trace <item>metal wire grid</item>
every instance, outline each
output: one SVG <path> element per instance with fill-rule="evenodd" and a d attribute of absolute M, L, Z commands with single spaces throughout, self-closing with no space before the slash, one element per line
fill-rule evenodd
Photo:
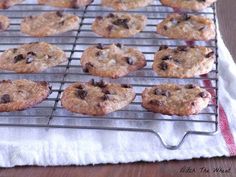
<path fill-rule="evenodd" d="M 148 24 L 144 31 L 135 36 L 124 39 L 105 39 L 94 34 L 91 30 L 91 24 L 96 16 L 105 14 L 112 11 L 102 7 L 96 2 L 82 9 L 66 9 L 65 13 L 69 12 L 77 15 L 81 18 L 81 22 L 77 30 L 53 37 L 39 38 L 30 37 L 20 33 L 20 21 L 25 16 L 37 14 L 58 9 L 34 4 L 23 4 L 13 7 L 8 10 L 0 10 L 0 14 L 8 15 L 11 20 L 11 26 L 8 31 L 0 33 L 0 53 L 9 48 L 16 47 L 27 42 L 44 41 L 58 45 L 66 52 L 69 59 L 67 63 L 48 70 L 46 72 L 34 74 L 18 74 L 11 72 L 2 71 L 0 74 L 0 79 L 18 79 L 23 78 L 35 80 L 47 80 L 53 87 L 52 93 L 46 101 L 30 109 L 21 112 L 7 113 L 0 113 L 0 127 L 20 127 L 24 128 L 29 127 L 81 129 L 96 130 L 103 130 L 150 133 L 156 136 L 165 147 L 169 149 L 178 149 L 184 141 L 187 136 L 191 134 L 200 135 L 212 135 L 217 132 L 218 128 L 218 57 L 217 38 L 208 42 L 196 42 L 196 44 L 207 46 L 213 48 L 216 52 L 216 60 L 214 68 L 209 74 L 204 76 L 184 79 L 172 78 L 165 78 L 155 75 L 151 68 L 154 54 L 160 45 L 166 44 L 172 47 L 185 44 L 185 41 L 174 40 L 163 37 L 155 33 L 156 24 L 165 17 L 169 13 L 173 12 L 171 8 L 167 8 L 161 5 L 159 1 L 155 1 L 152 5 L 141 10 L 134 10 L 129 12 L 145 14 L 148 18 Z M 108 44 L 120 42 L 127 46 L 138 47 L 146 56 L 148 66 L 141 70 L 116 80 L 104 79 L 108 81 L 123 83 L 129 83 L 134 86 L 137 93 L 136 99 L 127 107 L 114 113 L 101 117 L 94 117 L 70 113 L 61 107 L 60 100 L 62 93 L 66 86 L 79 80 L 87 81 L 94 77 L 83 72 L 79 60 L 85 48 L 96 43 Z M 167 116 L 152 113 L 141 107 L 141 94 L 144 88 L 163 82 L 186 83 L 193 83 L 198 84 L 214 93 L 212 103 L 203 112 L 198 115 L 189 117 Z M 159 127 L 165 124 L 172 124 L 193 124 L 193 129 L 183 130 L 183 135 L 178 143 L 173 144 L 163 138 L 164 133 L 159 131 Z M 206 15 L 214 20 L 216 25 L 216 11 L 215 4 L 212 8 L 208 8 L 208 11 L 200 12 L 194 12 L 195 14 Z M 210 83 L 207 88 L 204 84 L 206 82 Z"/>

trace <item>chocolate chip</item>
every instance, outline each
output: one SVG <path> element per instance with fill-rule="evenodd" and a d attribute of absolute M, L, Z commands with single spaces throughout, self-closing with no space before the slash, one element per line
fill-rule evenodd
<path fill-rule="evenodd" d="M 171 60 L 172 58 L 172 56 L 169 55 L 162 57 L 161 61 L 162 60 Z"/>
<path fill-rule="evenodd" d="M 111 23 L 117 26 L 122 26 L 124 28 L 129 29 L 128 23 L 128 19 L 118 19 L 114 21 Z"/>
<path fill-rule="evenodd" d="M 205 29 L 205 26 L 202 27 L 197 30 L 201 31 Z"/>
<path fill-rule="evenodd" d="M 109 13 L 107 16 L 107 18 L 114 18 L 116 16 L 112 13 Z"/>
<path fill-rule="evenodd" d="M 196 88 L 196 86 L 192 84 L 185 85 L 185 88 L 188 89 L 192 89 Z"/>
<path fill-rule="evenodd" d="M 195 102 L 192 102 L 191 105 L 194 106 L 195 106 Z"/>
<path fill-rule="evenodd" d="M 77 96 L 82 99 L 86 99 L 85 98 L 88 94 L 88 92 L 87 91 L 82 89 L 78 89 L 77 92 Z"/>
<path fill-rule="evenodd" d="M 102 88 L 102 92 L 105 94 L 110 94 L 110 91 L 106 88 Z"/>
<path fill-rule="evenodd" d="M 117 47 L 122 48 L 124 46 L 120 43 L 115 44 Z"/>
<path fill-rule="evenodd" d="M 104 88 L 108 85 L 102 80 L 98 81 L 100 82 L 95 82 L 95 80 L 93 79 L 90 81 L 91 85 L 102 88 Z"/>
<path fill-rule="evenodd" d="M 154 94 L 157 95 L 161 95 L 162 91 L 162 90 L 158 88 L 154 90 Z"/>
<path fill-rule="evenodd" d="M 102 53 L 101 51 L 97 51 L 95 54 L 95 56 L 99 57 L 100 55 L 101 57 Z"/>
<path fill-rule="evenodd" d="M 16 48 L 15 48 L 11 50 L 13 51 L 11 52 L 16 53 L 18 49 Z"/>
<path fill-rule="evenodd" d="M 161 106 L 163 103 L 161 101 L 157 100 L 150 100 L 150 102 L 149 103 L 153 105 Z"/>
<path fill-rule="evenodd" d="M 59 21 L 59 25 L 63 26 L 65 22 L 64 20 L 60 22 Z"/>
<path fill-rule="evenodd" d="M 112 26 L 114 25 L 109 25 L 107 28 L 107 29 L 110 33 L 114 27 Z"/>
<path fill-rule="evenodd" d="M 88 73 L 90 68 L 94 67 L 93 64 L 89 63 L 86 63 L 84 69 L 83 67 L 83 72 Z"/>
<path fill-rule="evenodd" d="M 212 57 L 214 55 L 214 51 L 213 51 L 209 53 L 204 57 L 208 58 Z"/>
<path fill-rule="evenodd" d="M 24 54 L 20 54 L 14 57 L 14 63 L 16 63 L 20 61 L 25 59 L 23 55 Z"/>
<path fill-rule="evenodd" d="M 173 59 L 174 62 L 178 64 L 181 63 L 180 60 L 176 59 Z"/>
<path fill-rule="evenodd" d="M 104 101 L 109 100 L 109 96 L 106 94 L 105 94 L 100 98 Z"/>
<path fill-rule="evenodd" d="M 96 47 L 97 47 L 97 48 L 102 50 L 103 49 L 103 45 L 100 43 L 98 43 Z"/>
<path fill-rule="evenodd" d="M 207 98 L 207 96 L 208 96 L 206 92 L 201 92 L 200 91 L 199 96 L 203 98 Z"/>
<path fill-rule="evenodd" d="M 167 70 L 168 70 L 168 64 L 167 63 L 163 61 L 164 62 L 161 62 L 159 66 L 160 66 L 160 69 L 164 71 Z"/>
<path fill-rule="evenodd" d="M 35 56 L 37 55 L 33 52 L 28 52 L 26 58 L 26 63 L 28 64 L 32 63 L 33 59 L 34 61 L 34 56 Z"/>
<path fill-rule="evenodd" d="M 178 46 L 177 49 L 179 51 L 184 52 L 188 51 L 188 47 L 186 46 Z"/>
<path fill-rule="evenodd" d="M 196 0 L 199 2 L 206 2 L 206 0 Z"/>
<path fill-rule="evenodd" d="M 172 95 L 171 94 L 169 91 L 158 89 L 160 88 L 158 88 L 154 90 L 154 94 L 156 95 L 160 95 L 168 97 Z"/>
<path fill-rule="evenodd" d="M 166 45 L 162 45 L 159 47 L 159 51 L 163 50 L 168 48 L 168 46 Z"/>
<path fill-rule="evenodd" d="M 76 86 L 77 89 L 83 89 L 83 86 L 81 85 Z"/>
<path fill-rule="evenodd" d="M 0 30 L 4 29 L 3 28 L 3 25 L 1 21 L 0 23 Z"/>
<path fill-rule="evenodd" d="M 101 16 L 97 16 L 96 19 L 98 20 L 102 20 L 104 18 Z"/>
<path fill-rule="evenodd" d="M 164 28 L 164 30 L 168 30 L 168 27 L 166 25 L 162 28 Z"/>
<path fill-rule="evenodd" d="M 9 94 L 4 94 L 1 98 L 1 103 L 4 104 L 11 102 L 11 99 Z"/>
<path fill-rule="evenodd" d="M 56 14 L 58 17 L 63 17 L 63 13 L 61 11 L 57 11 Z"/>
<path fill-rule="evenodd" d="M 182 15 L 182 20 L 186 21 L 190 19 L 192 17 L 185 13 L 183 14 Z"/>
<path fill-rule="evenodd" d="M 37 56 L 36 55 L 35 53 L 31 51 L 32 52 L 28 52 L 27 55 Z"/>
<path fill-rule="evenodd" d="M 132 86 L 128 84 L 122 84 L 121 86 L 124 88 L 132 88 Z"/>
<path fill-rule="evenodd" d="M 124 58 L 129 65 L 133 65 L 134 63 L 133 59 L 129 57 L 126 57 Z"/>

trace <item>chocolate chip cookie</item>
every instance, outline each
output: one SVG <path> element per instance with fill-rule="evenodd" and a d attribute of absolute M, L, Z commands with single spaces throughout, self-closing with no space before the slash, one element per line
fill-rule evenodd
<path fill-rule="evenodd" d="M 66 14 L 62 12 L 58 11 L 54 12 L 48 12 L 41 14 L 37 16 L 29 16 L 24 18 L 21 23 L 21 31 L 31 36 L 40 37 L 52 36 L 55 35 L 69 31 L 77 29 L 79 26 L 80 21 L 79 17 L 76 16 L 71 14 Z"/>
<path fill-rule="evenodd" d="M 174 13 L 175 14 L 171 14 L 159 24 L 157 26 L 157 32 L 162 35 L 171 38 L 176 39 L 189 40 L 187 41 L 201 40 L 205 41 L 210 40 L 215 38 L 215 27 L 214 22 L 210 19 L 206 17 L 193 15 L 184 14 L 180 14 Z"/>
<path fill-rule="evenodd" d="M 14 81 L 8 80 L 2 80 L 4 81 L 0 81 L 0 112 L 10 112 L 24 110 L 42 102 L 42 101 L 48 97 L 51 92 L 51 89 L 47 82 L 36 82 L 28 80 L 12 80 Z"/>
<path fill-rule="evenodd" d="M 43 71 L 51 67 L 58 65 L 67 61 L 67 58 L 65 54 L 62 50 L 57 47 L 47 43 L 43 42 L 37 42 L 35 43 L 31 43 L 23 45 L 18 48 L 15 48 L 9 49 L 3 52 L 0 56 L 0 69 L 5 70 L 14 71 L 18 73 L 35 73 Z"/>
<path fill-rule="evenodd" d="M 7 30 L 10 24 L 10 21 L 8 17 L 0 15 L 0 32 L 3 31 Z"/>
<path fill-rule="evenodd" d="M 118 11 L 126 11 L 126 10 L 139 8 L 147 6 L 153 2 L 153 0 L 102 0 L 102 5 L 105 6 L 110 7 Z"/>
<path fill-rule="evenodd" d="M 0 9 L 6 9 L 17 4 L 19 4 L 23 2 L 25 0 L 0 0 Z"/>
<path fill-rule="evenodd" d="M 205 74 L 211 71 L 215 60 L 215 55 L 213 50 L 209 48 L 201 46 L 190 46 L 192 47 L 184 46 L 180 46 L 176 48 L 169 48 L 165 46 L 161 46 L 159 51 L 155 54 L 153 66 L 153 70 L 160 76 L 166 77 L 170 77 L 187 78 L 197 76 L 204 74 Z"/>
<path fill-rule="evenodd" d="M 105 115 L 120 109 L 126 106 L 133 101 L 135 97 L 135 93 L 133 88 L 128 85 L 124 85 L 109 83 L 107 83 L 102 80 L 98 82 L 91 80 L 90 82 L 84 83 L 81 82 L 75 83 L 66 88 L 63 94 L 61 101 L 63 107 L 72 112 L 83 114 L 98 116 Z"/>
<path fill-rule="evenodd" d="M 66 8 L 77 8 L 81 7 L 86 6 L 93 2 L 93 0 L 38 0 L 38 3 L 41 4 L 52 6 Z"/>
<path fill-rule="evenodd" d="M 173 8 L 183 9 L 190 10 L 196 10 L 194 11 L 202 10 L 208 7 L 213 4 L 213 3 L 217 1 L 218 0 L 160 0 L 160 2 L 164 5 L 169 6 Z"/>
<path fill-rule="evenodd" d="M 103 44 L 99 44 L 96 46 L 92 46 L 85 50 L 81 58 L 81 64 L 84 70 L 84 71 L 96 76 L 115 78 L 118 78 L 126 75 L 133 71 L 143 68 L 146 64 L 145 56 L 138 50 L 134 48 L 132 48 L 126 47 L 119 43 L 118 44 L 114 44 L 106 46 L 101 45 Z"/>
<path fill-rule="evenodd" d="M 161 84 L 163 85 L 158 85 L 151 88 L 147 88 L 143 91 L 142 96 L 142 106 L 148 110 L 153 112 L 158 113 L 169 115 L 187 116 L 200 113 L 203 109 L 207 107 L 209 102 L 211 99 L 211 94 L 207 91 L 206 90 L 194 85 L 185 85 L 165 84 Z"/>
<path fill-rule="evenodd" d="M 134 14 L 122 13 L 111 13 L 104 17 L 100 16 L 96 17 L 96 18 L 92 25 L 92 29 L 95 33 L 104 37 L 111 38 L 123 38 L 132 36 L 138 33 L 143 30 L 146 24 L 147 20 L 147 18 L 143 15 Z"/>

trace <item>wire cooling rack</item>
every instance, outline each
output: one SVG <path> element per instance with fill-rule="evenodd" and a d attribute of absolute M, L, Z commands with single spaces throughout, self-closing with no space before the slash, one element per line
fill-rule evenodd
<path fill-rule="evenodd" d="M 11 23 L 9 30 L 5 32 L 0 32 L 0 53 L 9 48 L 13 48 L 28 42 L 44 41 L 57 45 L 65 51 L 69 59 L 67 63 L 37 74 L 17 74 L 12 72 L 0 71 L 0 79 L 19 79 L 44 80 L 49 82 L 52 86 L 52 93 L 46 101 L 30 109 L 21 112 L 5 113 L 0 113 L 0 126 L 4 127 L 59 128 L 114 131 L 149 133 L 155 135 L 167 149 L 178 149 L 188 135 L 193 134 L 201 136 L 206 135 L 212 135 L 216 133 L 218 129 L 218 71 L 217 38 L 207 42 L 199 41 L 194 44 L 201 45 L 210 47 L 215 50 L 216 58 L 214 69 L 208 74 L 200 77 L 183 79 L 171 78 L 165 78 L 155 75 L 152 70 L 151 65 L 153 61 L 154 54 L 158 49 L 160 45 L 166 45 L 173 47 L 186 44 L 186 41 L 173 40 L 159 35 L 155 32 L 157 24 L 173 11 L 173 9 L 162 6 L 158 0 L 151 5 L 140 10 L 133 10 L 129 13 L 139 13 L 148 16 L 148 23 L 144 31 L 132 37 L 124 39 L 106 39 L 98 36 L 91 31 L 91 24 L 96 16 L 104 15 L 113 11 L 111 9 L 105 8 L 95 1 L 94 3 L 86 7 L 79 9 L 61 9 L 35 4 L 21 4 L 6 10 L 0 10 L 0 14 L 10 17 Z M 97 43 L 107 44 L 114 43 L 122 43 L 127 46 L 136 47 L 140 49 L 145 55 L 147 60 L 147 66 L 144 68 L 125 77 L 115 80 L 106 79 L 104 80 L 121 83 L 127 83 L 132 84 L 137 93 L 136 98 L 130 105 L 123 109 L 102 117 L 94 117 L 70 113 L 61 107 L 60 99 L 66 86 L 77 81 L 89 81 L 91 78 L 100 79 L 83 72 L 79 61 L 81 55 L 86 48 Z M 209 106 L 198 115 L 188 117 L 166 116 L 149 112 L 141 107 L 141 94 L 145 87 L 149 87 L 159 83 L 166 83 L 164 82 L 185 83 L 194 83 L 209 90 L 213 95 L 213 99 Z M 57 10 L 64 10 L 65 13 L 72 13 L 77 15 L 82 19 L 78 29 L 64 34 L 51 37 L 40 38 L 36 38 L 24 35 L 20 31 L 20 22 L 24 16 L 35 15 L 42 13 Z M 165 127 L 170 125 L 182 128 L 182 135 L 177 142 L 172 142 L 171 138 L 165 137 Z M 187 12 L 207 16 L 216 22 L 216 12 L 215 5 L 201 12 Z"/>

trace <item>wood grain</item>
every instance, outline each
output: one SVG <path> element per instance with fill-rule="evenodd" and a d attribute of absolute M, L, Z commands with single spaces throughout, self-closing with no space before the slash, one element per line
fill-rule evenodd
<path fill-rule="evenodd" d="M 203 177 L 236 177 L 236 158 L 230 157 L 232 158 L 223 158 L 201 159 L 192 160 L 184 161 L 175 161 L 156 163 L 135 163 L 131 164 L 111 165 L 99 165 L 95 166 L 75 167 L 50 167 L 46 168 L 40 167 L 21 167 L 9 169 L 0 169 L 0 177 Z M 222 31 L 223 38 L 233 57 L 236 58 L 236 50 L 234 50 L 236 42 L 236 36 L 235 38 L 236 30 L 236 11 L 235 13 L 236 5 L 236 0 L 219 0 L 218 2 L 217 9 L 221 33 Z M 225 170 L 231 168 L 230 173 L 213 172 L 213 168 L 221 168 Z M 183 167 L 196 169 L 196 172 L 188 173 L 184 172 L 180 172 Z M 209 169 L 209 173 L 205 172 L 200 172 L 202 167 Z"/>

